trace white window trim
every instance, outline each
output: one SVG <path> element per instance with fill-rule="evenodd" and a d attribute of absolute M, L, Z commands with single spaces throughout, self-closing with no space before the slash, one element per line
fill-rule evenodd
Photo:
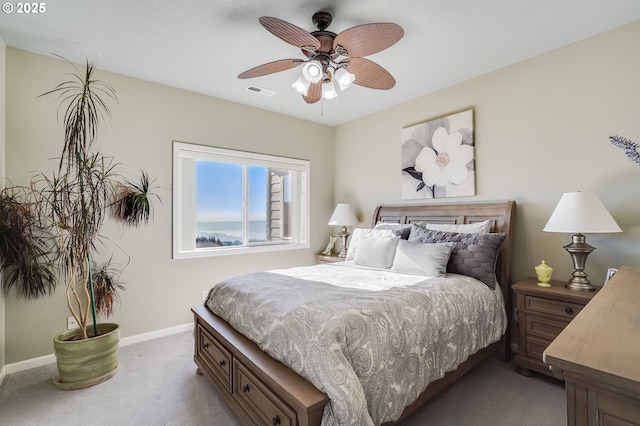
<path fill-rule="evenodd" d="M 173 226 L 172 251 L 174 259 L 183 259 L 242 254 L 284 251 L 310 248 L 309 237 L 310 215 L 310 161 L 276 156 L 174 141 L 173 146 Z M 299 216 L 301 222 L 299 228 L 300 235 L 297 243 L 283 244 L 276 243 L 272 244 L 185 249 L 186 242 L 181 244 L 181 239 L 189 239 L 195 235 L 195 221 L 185 221 L 185 217 L 191 215 L 195 218 L 195 205 L 186 201 L 195 199 L 195 186 L 186 186 L 181 184 L 188 179 L 194 180 L 195 170 L 185 170 L 183 159 L 191 158 L 204 159 L 210 158 L 214 161 L 219 161 L 222 155 L 240 164 L 253 165 L 265 165 L 303 172 L 300 190 L 303 196 L 303 200 Z M 245 227 L 248 221 L 243 220 Z M 190 210 L 189 205 L 194 205 Z"/>

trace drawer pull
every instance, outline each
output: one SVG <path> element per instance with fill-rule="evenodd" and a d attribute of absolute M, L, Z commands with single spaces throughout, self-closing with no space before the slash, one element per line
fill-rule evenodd
<path fill-rule="evenodd" d="M 566 313 L 571 315 L 572 313 L 573 315 L 574 310 L 573 312 L 573 308 L 569 307 L 566 307 L 565 310 Z"/>
<path fill-rule="evenodd" d="M 207 349 L 209 348 L 209 343 L 207 342 L 205 342 L 203 346 Z"/>
<path fill-rule="evenodd" d="M 224 367 L 226 363 L 225 360 L 221 360 L 220 362 L 219 360 L 219 365 L 220 367 Z"/>
<path fill-rule="evenodd" d="M 278 415 L 277 414 L 274 418 L 273 416 L 272 422 L 274 426 L 280 425 L 281 423 L 280 419 Z"/>
<path fill-rule="evenodd" d="M 242 388 L 243 392 L 248 393 L 250 390 L 250 388 L 248 384 L 245 384 Z"/>

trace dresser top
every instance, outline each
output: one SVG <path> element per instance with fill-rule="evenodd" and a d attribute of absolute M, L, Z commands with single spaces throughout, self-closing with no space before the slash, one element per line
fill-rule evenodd
<path fill-rule="evenodd" d="M 590 376 L 596 379 L 630 389 L 640 390 L 640 268 L 622 267 L 607 284 L 545 350 L 544 355 L 546 363 L 557 369 L 576 372 Z"/>

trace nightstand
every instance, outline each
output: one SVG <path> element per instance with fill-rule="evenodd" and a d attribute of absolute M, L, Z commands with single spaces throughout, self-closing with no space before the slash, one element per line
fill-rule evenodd
<path fill-rule="evenodd" d="M 342 258 L 337 255 L 339 254 L 335 254 L 327 255 L 320 254 L 316 255 L 316 257 L 318 265 L 319 264 L 326 263 L 331 263 L 344 262 L 346 258 Z"/>
<path fill-rule="evenodd" d="M 551 280 L 551 287 L 543 287 L 537 286 L 538 278 L 528 278 L 514 284 L 512 288 L 515 294 L 518 326 L 518 353 L 514 358 L 514 363 L 518 368 L 519 373 L 526 376 L 532 376 L 532 370 L 554 377 L 552 373 L 543 361 L 543 353 L 546 348 L 595 295 L 598 291 L 581 291 L 571 290 L 564 287 L 564 282 Z"/>

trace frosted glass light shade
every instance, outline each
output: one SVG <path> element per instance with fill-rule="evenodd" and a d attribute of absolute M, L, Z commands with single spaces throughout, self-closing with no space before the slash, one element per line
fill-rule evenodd
<path fill-rule="evenodd" d="M 556 207 L 543 230 L 547 232 L 578 233 L 606 233 L 623 232 L 594 192 L 570 192 L 562 195 L 562 196 Z"/>
<path fill-rule="evenodd" d="M 350 204 L 343 203 L 345 204 L 337 204 L 337 205 L 330 219 L 329 220 L 328 225 L 343 226 L 357 226 L 359 223 L 350 205 Z"/>
<path fill-rule="evenodd" d="M 292 84 L 292 88 L 293 88 L 299 93 L 304 96 L 306 96 L 308 92 L 308 89 L 310 85 L 310 84 L 302 75 Z"/>
<path fill-rule="evenodd" d="M 355 80 L 355 75 L 349 72 L 344 68 L 339 68 L 334 75 L 335 80 L 337 81 L 341 91 L 348 89 Z"/>
<path fill-rule="evenodd" d="M 333 99 L 339 96 L 335 89 L 333 81 L 332 80 L 324 83 L 322 89 L 323 95 L 322 95 L 324 99 Z"/>
<path fill-rule="evenodd" d="M 322 65 L 318 60 L 313 60 L 308 62 L 304 65 L 302 69 L 302 73 L 304 77 L 308 82 L 312 83 L 316 83 L 320 81 L 323 77 Z"/>

